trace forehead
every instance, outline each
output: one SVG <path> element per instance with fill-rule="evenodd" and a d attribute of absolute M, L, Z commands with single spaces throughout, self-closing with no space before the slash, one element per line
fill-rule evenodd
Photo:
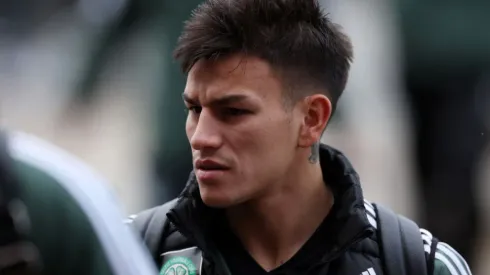
<path fill-rule="evenodd" d="M 255 57 L 248 57 L 241 55 L 234 55 L 217 60 L 200 60 L 193 66 L 188 75 L 185 91 L 186 96 L 197 97 L 202 101 L 225 95 L 231 93 L 239 93 L 254 97 L 265 99 L 281 95 L 282 85 L 269 64 L 267 62 Z"/>

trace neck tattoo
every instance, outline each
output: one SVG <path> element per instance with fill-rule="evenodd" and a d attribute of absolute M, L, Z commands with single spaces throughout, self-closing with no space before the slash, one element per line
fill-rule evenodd
<path fill-rule="evenodd" d="M 311 153 L 309 158 L 309 162 L 313 164 L 314 164 L 318 161 L 319 157 L 319 148 L 320 144 L 321 143 L 317 142 L 311 146 Z"/>

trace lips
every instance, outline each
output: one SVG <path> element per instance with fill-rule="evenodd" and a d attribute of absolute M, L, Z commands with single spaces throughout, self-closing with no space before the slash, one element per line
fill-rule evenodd
<path fill-rule="evenodd" d="M 208 159 L 200 159 L 195 162 L 195 173 L 197 178 L 200 183 L 205 184 L 210 184 L 215 183 L 221 179 L 226 172 L 226 171 L 230 169 L 229 167 L 216 161 Z"/>
<path fill-rule="evenodd" d="M 199 170 L 209 171 L 218 170 L 228 170 L 229 168 L 227 166 L 215 161 L 208 159 L 200 159 L 195 162 L 195 168 Z"/>

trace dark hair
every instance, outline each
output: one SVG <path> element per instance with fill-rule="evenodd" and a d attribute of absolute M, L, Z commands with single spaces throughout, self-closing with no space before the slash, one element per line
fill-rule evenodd
<path fill-rule="evenodd" d="M 279 75 L 283 83 L 290 87 L 290 93 L 291 99 L 296 100 L 319 88 L 325 91 L 334 108 L 345 87 L 352 58 L 352 46 L 348 37 L 340 31 L 339 26 L 331 22 L 321 8 L 316 0 L 206 0 L 194 10 L 190 18 L 185 24 L 184 29 L 174 53 L 174 57 L 181 62 L 182 69 L 186 74 L 199 59 L 216 59 L 230 54 L 241 53 L 258 57 L 270 63 L 272 67 Z"/>

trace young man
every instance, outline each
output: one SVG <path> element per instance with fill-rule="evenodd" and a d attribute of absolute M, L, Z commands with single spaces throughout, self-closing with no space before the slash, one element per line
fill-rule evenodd
<path fill-rule="evenodd" d="M 320 139 L 345 86 L 352 57 L 351 41 L 324 15 L 316 1 L 294 0 L 208 0 L 197 8 L 186 24 L 175 54 L 188 78 L 183 98 L 188 111 L 186 131 L 193 152 L 194 170 L 182 195 L 168 204 L 136 215 L 134 223 L 143 234 L 163 274 L 249 275 L 272 274 L 357 274 L 367 275 L 385 274 L 375 208 L 363 199 L 359 178 L 345 156 L 331 147 L 320 145 Z M 446 244 L 439 243 L 426 231 L 416 229 L 416 237 L 420 244 L 423 266 L 430 275 L 471 274 L 464 260 Z M 405 269 L 406 274 L 415 274 Z"/>

